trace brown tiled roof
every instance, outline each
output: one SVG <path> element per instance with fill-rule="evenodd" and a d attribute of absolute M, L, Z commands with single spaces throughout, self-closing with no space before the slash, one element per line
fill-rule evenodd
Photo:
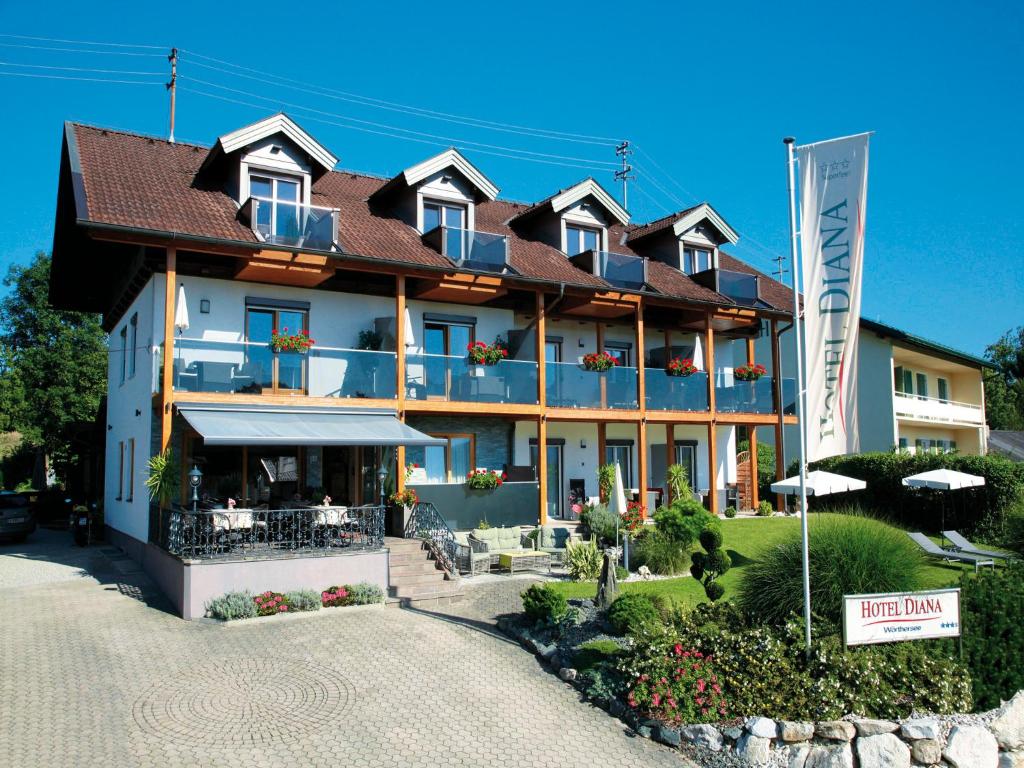
<path fill-rule="evenodd" d="M 638 225 L 630 229 L 627 236 L 629 241 L 634 241 L 646 236 L 663 230 L 673 225 L 680 218 L 704 203 L 698 203 L 698 204 L 663 217 L 654 221 L 642 225 Z"/>
<path fill-rule="evenodd" d="M 208 189 L 195 185 L 195 176 L 208 151 L 206 147 L 74 124 L 73 129 L 84 182 L 88 212 L 77 211 L 79 217 L 106 224 L 257 244 L 258 240 L 249 227 L 238 220 L 236 203 L 221 189 Z M 311 204 L 340 209 L 338 239 L 343 251 L 357 256 L 448 269 L 452 263 L 422 241 L 420 234 L 400 219 L 374 209 L 367 199 L 387 183 L 387 179 L 334 170 L 313 183 Z M 510 264 L 517 273 L 528 278 L 598 288 L 612 288 L 609 284 L 572 264 L 560 250 L 532 237 L 520 227 L 514 230 L 509 223 L 549 202 L 551 197 L 533 206 L 500 200 L 477 203 L 475 216 L 477 230 L 508 236 Z M 731 300 L 697 284 L 687 276 L 662 263 L 649 260 L 649 285 L 656 291 L 671 297 L 731 305 Z M 650 229 L 681 214 L 638 227 L 609 226 L 610 251 L 642 256 L 627 245 L 639 229 Z M 767 278 L 762 283 L 770 305 L 785 310 L 784 288 Z M 723 267 L 750 272 L 757 271 L 723 254 Z"/>

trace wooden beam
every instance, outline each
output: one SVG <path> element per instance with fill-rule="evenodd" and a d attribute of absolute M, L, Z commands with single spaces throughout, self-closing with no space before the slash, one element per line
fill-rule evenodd
<path fill-rule="evenodd" d="M 758 475 L 757 440 L 756 433 L 756 427 L 751 425 L 749 428 L 749 459 L 751 478 L 751 506 L 756 512 L 759 502 Z"/>
<path fill-rule="evenodd" d="M 773 392 L 774 408 L 778 418 L 774 425 L 775 448 L 776 458 L 776 481 L 785 480 L 784 422 L 785 420 L 782 399 L 782 380 L 780 344 L 778 329 L 778 321 L 773 319 L 771 323 L 771 340 L 772 370 L 774 379 Z M 785 510 L 786 499 L 784 494 L 776 494 L 776 509 Z"/>
<path fill-rule="evenodd" d="M 645 353 L 645 333 L 644 328 L 643 305 L 642 301 L 637 304 L 636 315 L 636 332 L 637 346 L 636 359 L 638 402 L 639 410 L 643 413 L 646 409 L 646 396 L 645 363 L 644 357 Z"/>
<path fill-rule="evenodd" d="M 666 470 L 675 463 L 675 448 L 674 427 L 673 423 L 665 423 L 666 437 Z M 666 483 L 666 502 L 673 501 L 671 490 Z"/>
<path fill-rule="evenodd" d="M 395 321 L 396 356 L 396 376 L 398 416 L 401 421 L 405 422 L 406 378 L 405 312 L 406 308 L 406 281 L 404 275 L 400 274 L 396 276 Z M 406 453 L 404 445 L 398 445 L 396 452 L 396 490 L 401 493 L 405 488 L 405 477 Z"/>
<path fill-rule="evenodd" d="M 535 344 L 536 350 L 535 356 L 538 364 L 538 382 L 537 401 L 542 413 L 546 407 L 546 357 L 545 353 L 546 339 L 546 302 L 544 293 L 540 291 L 536 292 L 535 326 L 536 340 Z"/>
<path fill-rule="evenodd" d="M 538 455 L 537 471 L 538 475 L 539 499 L 539 508 L 538 515 L 539 525 L 544 526 L 547 522 L 547 451 L 547 426 L 545 418 L 542 414 L 538 419 L 537 441 Z"/>
<path fill-rule="evenodd" d="M 712 514 L 717 515 L 719 507 L 719 490 L 717 484 L 718 480 L 717 463 L 717 447 L 715 437 L 715 427 L 714 423 L 708 423 L 707 428 L 709 472 L 709 510 Z"/>
<path fill-rule="evenodd" d="M 175 296 L 177 268 L 176 248 L 168 247 L 166 254 L 166 267 L 165 290 L 163 363 L 162 375 L 161 430 L 160 452 L 166 451 L 170 445 L 172 424 L 173 383 L 174 335 Z"/>
<path fill-rule="evenodd" d="M 311 288 L 319 285 L 333 276 L 335 271 L 334 261 L 325 255 L 296 253 L 285 251 L 264 249 L 248 258 L 235 275 L 238 280 L 269 283 Z"/>
<path fill-rule="evenodd" d="M 596 348 L 595 352 L 599 353 L 603 352 L 605 347 L 604 324 L 600 322 L 596 322 Z M 604 374 L 599 374 L 600 407 L 603 409 L 607 407 L 607 378 Z"/>
<path fill-rule="evenodd" d="M 714 342 L 714 330 L 712 326 L 711 314 L 705 316 L 705 336 L 704 363 L 707 374 L 707 380 L 709 411 L 714 419 L 716 412 L 715 387 L 715 365 Z"/>
<path fill-rule="evenodd" d="M 597 425 L 598 439 L 597 450 L 598 454 L 597 465 L 599 468 L 605 463 L 606 447 L 606 423 L 598 420 Z M 601 497 L 601 501 L 607 501 L 601 492 L 599 484 L 599 494 Z"/>
<path fill-rule="evenodd" d="M 637 425 L 637 439 L 638 449 L 637 458 L 639 499 L 642 505 L 646 508 L 647 504 L 647 489 L 650 484 L 648 476 L 647 439 L 647 425 L 642 419 Z M 654 510 L 646 510 L 646 516 L 650 517 L 654 514 Z"/>

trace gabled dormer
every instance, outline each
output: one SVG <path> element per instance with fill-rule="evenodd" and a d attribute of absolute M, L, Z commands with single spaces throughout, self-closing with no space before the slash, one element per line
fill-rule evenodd
<path fill-rule="evenodd" d="M 532 238 L 540 240 L 560 250 L 568 256 L 573 257 L 588 251 L 603 252 L 611 251 L 608 233 L 609 228 L 615 224 L 626 225 L 630 216 L 605 189 L 592 178 L 588 178 L 563 190 L 519 213 L 510 221 L 512 225 Z"/>
<path fill-rule="evenodd" d="M 312 184 L 337 164 L 337 158 L 285 114 L 280 113 L 220 137 L 210 150 L 196 175 L 195 184 L 199 186 L 220 186 L 238 202 L 241 217 L 263 241 L 280 246 L 330 251 L 335 245 L 337 229 L 337 210 L 311 205 Z"/>
<path fill-rule="evenodd" d="M 658 220 L 632 230 L 627 237 L 627 242 L 632 249 L 671 266 L 690 276 L 718 267 L 718 249 L 726 243 L 736 244 L 739 236 L 709 204 L 702 203 L 694 207 L 677 212 Z"/>

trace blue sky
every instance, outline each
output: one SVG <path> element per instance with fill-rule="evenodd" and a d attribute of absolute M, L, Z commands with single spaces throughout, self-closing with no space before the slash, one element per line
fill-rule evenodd
<path fill-rule="evenodd" d="M 698 200 L 708 200 L 743 236 L 735 253 L 768 272 L 772 253 L 788 253 L 783 135 L 806 142 L 873 129 L 862 314 L 976 354 L 1024 319 L 1022 149 L 1024 106 L 1020 97 L 1024 9 L 1013 3 L 786 3 L 587 3 L 447 4 L 447 12 L 426 13 L 423 3 L 325 4 L 298 8 L 256 1 L 235 7 L 183 2 L 160 4 L 2 3 L 0 33 L 183 48 L 176 137 L 203 143 L 283 106 L 341 159 L 341 167 L 389 175 L 454 143 L 471 142 L 583 160 L 556 160 L 586 168 L 538 163 L 481 153 L 466 145 L 466 152 L 501 188 L 503 197 L 533 201 L 590 174 L 616 192 L 607 163 L 616 161 L 611 145 L 551 140 L 365 106 L 314 91 L 317 86 L 481 120 L 603 138 L 627 138 L 644 150 L 634 157 L 640 176 L 629 195 L 634 220 L 649 219 Z M 51 245 L 62 120 L 69 119 L 165 136 L 168 100 L 162 87 L 0 76 L 5 183 L 0 186 L 0 270 Z M 0 71 L 158 82 L 160 76 L 88 73 L 51 66 L 161 73 L 168 65 L 161 57 L 45 51 L 82 46 L 0 37 Z M 197 54 L 295 79 L 312 86 L 304 92 L 198 65 L 226 68 Z M 332 125 L 360 120 L 435 135 L 422 143 Z M 188 91 L 205 90 L 249 105 L 213 99 Z M 147 48 L 106 48 L 124 53 L 161 53 Z"/>

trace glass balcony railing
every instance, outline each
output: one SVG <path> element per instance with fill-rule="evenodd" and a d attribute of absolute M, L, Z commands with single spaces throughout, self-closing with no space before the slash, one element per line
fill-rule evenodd
<path fill-rule="evenodd" d="M 172 384 L 175 392 L 213 392 L 247 394 L 287 394 L 320 397 L 392 399 L 396 396 L 396 357 L 394 353 L 313 346 L 307 353 L 285 352 L 275 353 L 267 343 L 215 341 L 200 339 L 179 338 L 174 341 Z"/>
<path fill-rule="evenodd" d="M 268 243 L 281 246 L 319 250 L 333 250 L 337 237 L 338 210 L 334 209 L 302 205 L 278 200 L 274 201 L 251 197 L 242 208 L 242 216 L 248 219 L 248 225 Z"/>
<path fill-rule="evenodd" d="M 656 368 L 645 368 L 645 377 L 647 408 L 651 410 L 695 411 L 709 411 L 707 380 L 707 373 L 697 372 L 685 377 L 668 375 L 664 369 Z"/>
<path fill-rule="evenodd" d="M 494 403 L 536 404 L 538 388 L 538 367 L 536 362 L 505 359 L 492 366 L 472 364 L 466 356 L 453 356 L 422 354 L 409 354 L 406 359 L 406 397 L 415 400 L 440 400 L 461 402 Z"/>
<path fill-rule="evenodd" d="M 758 281 L 756 275 L 722 269 L 718 269 L 718 292 L 740 304 L 754 306 L 758 301 Z"/>
<path fill-rule="evenodd" d="M 473 270 L 500 273 L 508 269 L 508 241 L 506 236 L 497 234 L 449 227 L 443 225 L 430 230 L 421 237 L 423 241 L 451 260 L 455 266 Z"/>
<path fill-rule="evenodd" d="M 775 412 L 773 397 L 773 378 L 765 376 L 756 381 L 734 381 L 730 384 L 715 384 L 716 409 L 720 412 L 770 414 Z M 782 402 L 784 414 L 790 415 L 795 413 L 796 384 L 794 379 L 782 379 Z M 721 382 L 726 374 L 720 373 L 718 377 Z"/>
<path fill-rule="evenodd" d="M 645 287 L 647 280 L 647 259 L 632 255 L 590 250 L 571 257 L 573 263 L 592 274 L 603 279 L 612 285 L 624 289 L 641 290 Z"/>
<path fill-rule="evenodd" d="M 549 407 L 572 408 L 592 408 L 637 409 L 637 368 L 616 367 L 602 373 L 587 370 L 575 363 L 550 363 L 546 363 L 546 402 Z"/>

